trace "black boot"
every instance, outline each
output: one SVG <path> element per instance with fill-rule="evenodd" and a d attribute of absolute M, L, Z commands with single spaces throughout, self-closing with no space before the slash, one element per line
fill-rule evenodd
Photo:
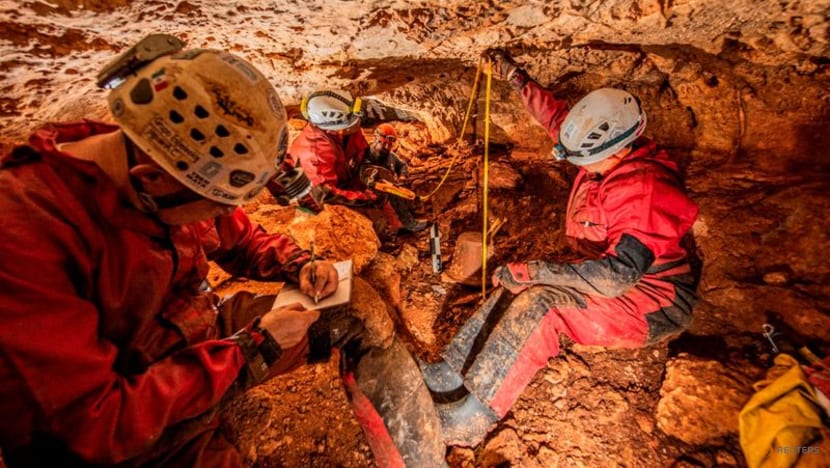
<path fill-rule="evenodd" d="M 424 380 L 435 403 L 449 403 L 458 401 L 469 393 L 464 386 L 463 377 L 452 369 L 444 360 L 431 364 L 418 361 Z"/>
<path fill-rule="evenodd" d="M 445 444 L 472 447 L 478 445 L 485 436 L 490 425 L 500 419 L 495 413 L 468 391 L 463 382 L 463 377 L 452 369 L 444 360 L 431 364 L 419 363 L 426 384 L 429 389 L 441 423 L 442 438 Z"/>
<path fill-rule="evenodd" d="M 467 396 L 453 403 L 436 404 L 441 426 L 442 437 L 446 445 L 473 447 L 477 446 L 486 436 L 491 425 L 501 418 L 472 394 L 468 394 Z"/>

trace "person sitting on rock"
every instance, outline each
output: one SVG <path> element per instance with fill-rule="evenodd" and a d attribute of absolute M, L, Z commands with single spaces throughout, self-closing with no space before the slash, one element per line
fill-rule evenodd
<path fill-rule="evenodd" d="M 181 41 L 169 35 L 150 35 L 113 62 L 99 76 L 99 85 L 111 88 L 107 102 L 118 125 L 89 121 L 48 125 L 0 159 L 0 229 L 4 237 L 0 259 L 0 441 L 4 463 L 11 468 L 43 466 L 243 466 L 240 455 L 218 430 L 220 404 L 249 387 L 312 360 L 326 359 L 333 345 L 342 347 L 344 379 L 351 400 L 381 466 L 434 466 L 444 463 L 436 416 L 414 360 L 397 340 L 386 340 L 383 346 L 363 339 L 369 331 L 360 320 L 341 311 L 312 312 L 297 304 L 271 309 L 275 298 L 242 292 L 222 301 L 204 286 L 210 260 L 232 274 L 259 280 L 296 282 L 305 295 L 329 296 L 338 288 L 338 273 L 329 262 L 315 261 L 288 236 L 268 233 L 252 222 L 239 206 L 257 196 L 275 173 L 286 148 L 286 112 L 274 88 L 260 72 L 238 56 L 215 50 L 184 50 Z"/>
<path fill-rule="evenodd" d="M 698 208 L 686 193 L 677 165 L 651 140 L 642 136 L 647 120 L 638 98 L 623 90 L 607 88 L 592 91 L 571 107 L 529 77 L 504 50 L 487 51 L 497 77 L 508 81 L 519 93 L 527 111 L 546 129 L 555 144 L 555 156 L 579 167 L 569 198 L 565 221 L 566 235 L 575 241 L 583 257 L 580 261 L 561 263 L 536 260 L 508 264 L 497 268 L 491 277 L 496 288 L 481 308 L 462 326 L 442 354 L 444 360 L 423 366 L 424 377 L 434 393 L 446 443 L 454 445 L 478 445 L 490 425 L 505 416 L 530 380 L 560 349 L 560 334 L 580 344 L 630 348 L 646 346 L 683 331 L 689 325 L 699 277 L 690 269 L 690 254 L 683 242 L 697 216 Z"/>
<path fill-rule="evenodd" d="M 289 152 L 290 156 L 300 165 L 312 184 L 324 187 L 328 193 L 325 202 L 353 206 L 377 206 L 382 208 L 388 224 L 393 231 L 401 229 L 412 232 L 420 231 L 427 227 L 427 222 L 415 218 L 408 203 L 390 202 L 395 196 L 375 191 L 366 186 L 360 175 L 361 167 L 369 161 L 370 147 L 361 130 L 360 98 L 356 99 L 347 91 L 328 89 L 323 89 L 311 93 L 302 101 L 302 112 L 308 123 L 297 138 L 292 142 Z"/>

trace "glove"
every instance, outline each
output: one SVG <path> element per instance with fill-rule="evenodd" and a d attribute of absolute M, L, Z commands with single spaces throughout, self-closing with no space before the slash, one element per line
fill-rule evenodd
<path fill-rule="evenodd" d="M 510 55 L 506 50 L 498 48 L 492 48 L 485 50 L 483 56 L 491 60 L 494 74 L 498 79 L 509 81 L 514 88 L 520 90 L 529 79 L 527 73 L 517 65 Z"/>
<path fill-rule="evenodd" d="M 310 349 L 307 363 L 316 363 L 328 361 L 332 348 L 342 349 L 351 342 L 359 340 L 364 328 L 363 322 L 350 314 L 343 308 L 324 311 L 319 319 L 310 327 L 308 332 Z"/>
<path fill-rule="evenodd" d="M 494 288 L 501 285 L 514 294 L 518 294 L 532 285 L 537 284 L 532 278 L 529 269 L 529 263 L 512 263 L 497 268 L 492 275 L 492 281 Z"/>

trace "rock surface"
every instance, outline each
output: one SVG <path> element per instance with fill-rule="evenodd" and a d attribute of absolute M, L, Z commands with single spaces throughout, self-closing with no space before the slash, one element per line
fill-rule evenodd
<path fill-rule="evenodd" d="M 657 406 L 657 427 L 666 433 L 690 444 L 702 444 L 713 439 L 738 431 L 738 423 L 737 414 L 752 394 L 752 380 L 743 375 L 725 367 L 717 361 L 693 359 L 685 354 L 666 362 L 666 373 L 660 392 L 661 398 Z"/>

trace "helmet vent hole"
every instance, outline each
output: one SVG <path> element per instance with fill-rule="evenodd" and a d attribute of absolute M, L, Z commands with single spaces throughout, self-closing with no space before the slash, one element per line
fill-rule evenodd
<path fill-rule="evenodd" d="M 181 170 L 182 171 L 186 171 L 189 167 L 189 165 L 184 161 L 177 161 L 175 165 L 177 169 Z"/>
<path fill-rule="evenodd" d="M 220 137 L 224 138 L 230 135 L 230 133 L 224 126 L 220 125 L 217 125 L 215 129 L 215 134 Z"/>
<path fill-rule="evenodd" d="M 178 124 L 182 123 L 184 120 L 183 116 L 176 111 L 172 109 L 169 113 L 169 117 L 172 122 Z"/>
<path fill-rule="evenodd" d="M 194 110 L 195 115 L 199 118 L 202 119 L 206 118 L 209 116 L 209 112 L 204 108 L 200 105 L 197 105 Z"/>
<path fill-rule="evenodd" d="M 187 94 L 181 87 L 177 86 L 175 86 L 173 92 L 173 96 L 178 100 L 183 100 L 187 99 L 188 95 Z"/>
<path fill-rule="evenodd" d="M 133 88 L 130 92 L 130 98 L 133 103 L 141 105 L 150 103 L 153 99 L 153 90 L 149 80 L 145 79 L 141 79 Z"/>
<path fill-rule="evenodd" d="M 601 135 L 595 132 L 593 132 L 587 136 L 587 139 L 592 140 L 597 140 L 601 138 Z"/>
<path fill-rule="evenodd" d="M 241 155 L 249 153 L 247 147 L 240 143 L 236 143 L 233 148 L 235 153 Z"/>
<path fill-rule="evenodd" d="M 603 131 L 608 131 L 610 127 L 608 123 L 609 122 L 603 122 L 598 128 Z"/>
<path fill-rule="evenodd" d="M 190 134 L 190 135 L 192 139 L 200 142 L 204 140 L 205 139 L 205 135 L 200 131 L 199 130 L 194 128 L 195 129 L 191 129 Z"/>
<path fill-rule="evenodd" d="M 209 149 L 209 153 L 212 157 L 216 158 L 220 158 L 224 156 L 224 154 L 220 149 L 215 146 L 213 146 Z"/>
<path fill-rule="evenodd" d="M 594 146 L 594 144 L 590 142 L 584 142 L 579 146 L 582 148 L 590 148 Z"/>

